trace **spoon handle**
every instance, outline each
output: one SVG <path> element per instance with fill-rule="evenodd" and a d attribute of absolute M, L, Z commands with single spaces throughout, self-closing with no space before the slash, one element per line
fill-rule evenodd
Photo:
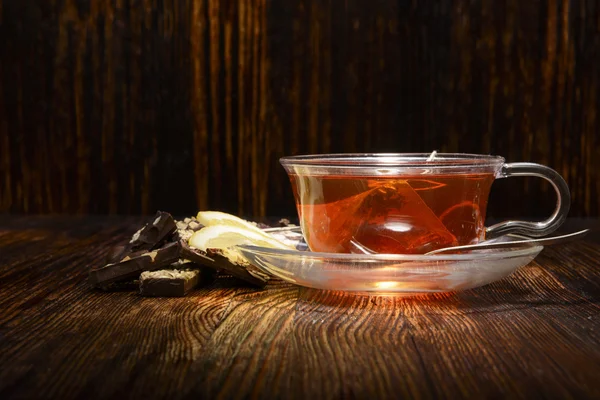
<path fill-rule="evenodd" d="M 548 245 L 568 242 L 585 236 L 589 231 L 589 229 L 585 229 L 580 231 L 568 234 L 543 238 L 518 240 L 502 242 L 484 242 L 476 244 L 450 247 L 439 249 L 427 253 L 424 255 L 430 255 L 449 252 L 465 250 L 492 249 L 501 248 L 530 247 L 538 245 Z"/>
<path fill-rule="evenodd" d="M 267 233 L 271 232 L 275 232 L 294 231 L 300 231 L 301 227 L 296 225 L 292 225 L 294 226 L 276 227 L 262 229 L 263 232 L 267 232 Z"/>

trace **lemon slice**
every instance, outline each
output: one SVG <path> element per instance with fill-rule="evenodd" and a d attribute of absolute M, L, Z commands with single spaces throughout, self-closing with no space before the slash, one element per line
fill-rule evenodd
<path fill-rule="evenodd" d="M 254 224 L 238 217 L 233 215 L 221 212 L 215 211 L 200 211 L 197 215 L 196 219 L 203 225 L 207 227 L 215 225 L 225 225 L 234 227 L 238 227 L 252 231 L 263 233 L 265 233 Z"/>
<path fill-rule="evenodd" d="M 233 228 L 239 228 L 249 232 L 252 232 L 256 235 L 262 236 L 266 240 L 271 240 L 275 238 L 269 234 L 250 222 L 233 215 L 216 211 L 202 211 L 197 214 L 197 221 L 206 227 L 217 226 L 227 226 Z"/>
<path fill-rule="evenodd" d="M 292 248 L 256 228 L 257 232 L 255 230 L 247 229 L 236 226 L 222 224 L 218 225 L 207 226 L 196 232 L 189 238 L 189 246 L 205 251 L 208 249 L 225 249 L 242 244 L 248 244 L 279 249 L 288 249 Z"/>

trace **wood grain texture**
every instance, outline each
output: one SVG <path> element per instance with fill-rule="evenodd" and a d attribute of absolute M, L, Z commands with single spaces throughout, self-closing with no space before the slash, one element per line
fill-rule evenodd
<path fill-rule="evenodd" d="M 248 216 L 291 215 L 294 206 L 288 181 L 277 160 L 284 155 L 321 152 L 416 151 L 460 151 L 503 155 L 510 161 L 537 161 L 557 169 L 567 180 L 573 193 L 572 216 L 598 216 L 600 212 L 600 68 L 600 3 L 596 0 L 544 0 L 540 2 L 443 0 L 424 2 L 403 0 L 377 1 L 163 0 L 51 0 L 23 1 L 1 0 L 0 13 L 0 211 L 20 213 L 149 214 L 160 208 L 185 215 L 209 207 Z M 554 199 L 549 186 L 528 178 L 496 182 L 489 215 L 499 217 L 522 215 L 540 217 L 549 214 Z"/>
<path fill-rule="evenodd" d="M 107 293 L 89 288 L 86 271 L 100 262 L 109 247 L 128 238 L 142 221 L 131 218 L 0 217 L 0 371 L 0 397 L 5 398 L 332 398 L 598 398 L 600 394 L 600 271 L 600 222 L 596 220 L 569 221 L 568 228 L 596 227 L 596 231 L 580 242 L 545 249 L 536 260 L 507 278 L 484 287 L 464 292 L 413 297 L 367 297 L 302 288 L 273 279 L 264 290 L 253 289 L 232 278 L 223 277 L 183 298 L 146 298 L 130 292 Z"/>

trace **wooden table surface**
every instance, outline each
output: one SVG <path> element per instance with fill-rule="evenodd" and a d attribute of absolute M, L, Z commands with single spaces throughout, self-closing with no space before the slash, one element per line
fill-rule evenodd
<path fill-rule="evenodd" d="M 535 261 L 503 280 L 481 288 L 460 293 L 413 297 L 365 297 L 307 289 L 274 280 L 263 290 L 252 289 L 226 276 L 184 298 L 144 298 L 133 292 L 108 293 L 90 289 L 87 280 L 87 269 L 102 262 L 105 250 L 129 237 L 141 222 L 141 218 L 59 217 L 0 217 L 0 398 L 248 398 L 510 398 L 600 398 L 600 233 L 594 232 L 582 241 L 545 249 Z M 599 221 L 569 221 L 569 227 L 600 227 Z"/>

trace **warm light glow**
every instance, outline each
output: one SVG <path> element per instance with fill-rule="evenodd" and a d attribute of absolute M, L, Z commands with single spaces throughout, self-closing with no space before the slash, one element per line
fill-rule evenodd
<path fill-rule="evenodd" d="M 381 281 L 383 282 L 378 282 L 375 284 L 377 288 L 382 289 L 390 289 L 399 286 L 397 282 L 391 281 Z"/>

